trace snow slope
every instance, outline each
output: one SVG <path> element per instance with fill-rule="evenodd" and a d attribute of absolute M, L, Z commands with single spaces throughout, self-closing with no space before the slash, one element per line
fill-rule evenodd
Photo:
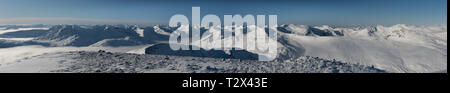
<path fill-rule="evenodd" d="M 375 25 L 377 26 L 331 26 L 325 25 L 315 26 L 287 24 L 278 26 L 278 51 L 277 62 L 292 61 L 307 56 L 312 56 L 322 58 L 325 60 L 342 60 L 343 63 L 371 66 L 390 72 L 410 72 L 428 73 L 441 72 L 446 72 L 447 68 L 447 25 L 426 25 L 418 26 L 401 24 L 389 26 Z M 5 72 L 6 68 L 21 68 L 11 65 L 20 62 L 25 67 L 34 64 L 48 64 L 43 61 L 48 60 L 53 63 L 54 58 L 44 58 L 40 61 L 35 57 L 50 54 L 54 55 L 56 60 L 60 60 L 58 55 L 67 55 L 63 52 L 74 51 L 97 51 L 101 49 L 109 51 L 122 53 L 149 54 L 154 54 L 170 56 L 197 57 L 224 58 L 233 58 L 230 51 L 217 51 L 213 52 L 214 55 L 205 51 L 197 51 L 199 55 L 190 55 L 194 51 L 177 52 L 169 50 L 164 45 L 167 41 L 170 33 L 177 29 L 163 25 L 149 26 L 125 25 L 56 25 L 52 26 L 42 25 L 9 25 L 0 27 L 0 72 Z M 247 54 L 235 53 L 232 55 L 244 56 L 257 54 L 259 51 L 243 51 Z M 202 28 L 202 32 L 208 29 Z M 28 64 L 27 62 L 37 62 Z M 231 38 L 224 37 L 226 40 Z"/>
<path fill-rule="evenodd" d="M 369 65 L 373 65 L 378 68 L 384 69 L 391 72 L 434 72 L 448 69 L 447 68 L 447 44 L 446 35 L 447 33 L 445 25 L 433 26 L 411 26 L 399 24 L 400 25 L 388 26 L 375 26 L 352 28 L 334 28 L 327 26 L 315 26 L 315 27 L 300 25 L 301 26 L 291 25 L 285 25 L 284 29 L 291 32 L 280 31 L 279 35 L 286 38 L 278 38 L 300 43 L 306 50 L 305 55 L 331 59 L 336 59 L 348 62 Z M 319 32 L 330 33 L 328 34 L 316 34 L 312 35 L 307 33 Z M 342 33 L 342 35 L 335 35 L 335 32 Z M 323 31 L 317 31 L 317 29 L 321 30 Z"/>
<path fill-rule="evenodd" d="M 2 67 L 6 66 L 10 64 L 14 64 L 24 59 L 28 59 L 28 58 L 42 55 L 52 53 L 64 52 L 75 51 L 92 51 L 105 50 L 115 52 L 119 52 L 123 53 L 131 51 L 145 46 L 137 46 L 117 47 L 72 47 L 68 46 L 64 47 L 47 47 L 35 45 L 31 46 L 21 46 L 6 48 L 0 48 L 0 67 Z M 32 62 L 35 60 L 27 60 Z"/>
<path fill-rule="evenodd" d="M 68 67 L 66 66 L 69 66 L 71 62 L 75 62 L 77 61 L 67 56 L 70 54 L 63 52 L 58 52 L 52 53 L 54 52 L 50 53 L 46 53 L 29 57 L 26 57 L 15 62 L 16 63 L 2 64 L 5 66 L 0 65 L 0 73 L 49 73 L 59 69 L 64 69 Z"/>
<path fill-rule="evenodd" d="M 85 73 L 174 73 L 248 73 L 384 73 L 385 71 L 371 67 L 360 65 L 343 63 L 335 60 L 327 60 L 314 57 L 301 57 L 295 60 L 289 60 L 281 62 L 260 62 L 252 60 L 224 59 L 197 57 L 174 56 L 164 55 L 144 55 L 121 53 L 114 53 L 102 51 L 95 52 L 75 51 L 74 52 L 70 52 L 47 54 L 48 58 L 43 58 L 39 57 L 35 59 L 49 59 L 56 60 L 59 58 L 60 60 L 56 61 L 45 67 L 47 69 L 38 69 L 37 72 L 56 72 Z M 10 67 L 24 68 L 20 66 L 28 66 L 20 63 Z M 7 68 L 7 72 L 14 72 L 19 69 Z M 41 66 L 37 65 L 37 67 L 31 67 L 34 68 L 38 68 Z M 5 69 L 0 68 L 0 72 Z"/>

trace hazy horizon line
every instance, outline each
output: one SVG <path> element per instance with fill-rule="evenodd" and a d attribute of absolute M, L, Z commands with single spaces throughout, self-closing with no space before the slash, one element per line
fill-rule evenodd
<path fill-rule="evenodd" d="M 83 18 L 63 17 L 17 17 L 13 18 L 0 18 L 0 25 L 37 25 L 41 24 L 48 25 L 69 25 L 73 24 L 82 25 L 118 25 L 122 24 L 139 25 L 155 25 L 168 24 L 168 22 L 152 21 L 141 20 L 115 19 L 103 19 L 87 18 Z M 397 25 L 395 24 L 326 24 L 314 23 L 310 24 L 298 23 L 280 23 L 283 24 L 290 24 L 311 25 Z M 398 23 L 396 24 L 416 25 L 447 25 L 447 23 L 441 24 L 414 24 Z"/>

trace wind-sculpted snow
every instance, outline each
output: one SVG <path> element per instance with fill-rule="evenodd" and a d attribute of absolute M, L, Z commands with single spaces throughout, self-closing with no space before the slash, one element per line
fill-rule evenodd
<path fill-rule="evenodd" d="M 252 60 L 226 59 L 214 58 L 192 57 L 160 55 L 144 55 L 120 53 L 114 53 L 102 51 L 96 52 L 88 52 L 80 51 L 78 52 L 70 52 L 68 55 L 72 56 L 75 61 L 70 65 L 63 69 L 52 71 L 55 72 L 65 72 L 88 73 L 172 73 L 170 72 L 183 73 L 383 73 L 384 71 L 373 67 L 354 64 L 349 64 L 334 60 L 327 60 L 315 57 L 311 57 L 307 56 L 280 62 L 263 62 Z"/>

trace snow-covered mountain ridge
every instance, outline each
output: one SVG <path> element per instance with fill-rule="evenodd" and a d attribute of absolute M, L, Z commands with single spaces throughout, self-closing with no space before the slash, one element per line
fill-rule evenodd
<path fill-rule="evenodd" d="M 447 68 L 447 25 L 426 25 L 420 26 L 399 24 L 390 26 L 375 25 L 371 26 L 337 26 L 319 25 L 315 26 L 288 24 L 283 24 L 278 26 L 278 53 L 277 60 L 281 61 L 299 58 L 305 56 L 312 56 L 327 59 L 331 59 L 341 60 L 344 62 L 372 66 L 391 72 L 434 72 L 445 71 Z M 0 49 L 7 49 L 21 46 L 38 45 L 46 47 L 84 47 L 89 48 L 93 47 L 100 49 L 106 49 L 111 47 L 112 49 L 129 47 L 130 49 L 121 50 L 121 52 L 133 53 L 162 54 L 167 50 L 155 51 L 153 50 L 162 48 L 157 45 L 162 45 L 166 44 L 170 33 L 178 28 L 165 25 L 148 26 L 128 25 L 27 25 L 15 26 L 5 25 L 0 27 Z M 234 56 L 226 51 L 216 51 L 215 53 L 223 54 L 218 58 L 224 58 L 224 56 Z M 198 53 L 193 57 L 205 57 L 205 54 Z M 254 51 L 241 51 L 244 53 L 255 55 Z M 202 28 L 202 32 L 208 29 Z M 247 59 L 253 57 L 243 57 Z"/>

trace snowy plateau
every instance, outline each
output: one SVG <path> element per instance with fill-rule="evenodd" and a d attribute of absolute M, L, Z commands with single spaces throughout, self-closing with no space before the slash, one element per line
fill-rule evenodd
<path fill-rule="evenodd" d="M 139 25 L 0 25 L 0 73 L 127 73 L 447 73 L 447 25 L 407 25 L 403 24 L 391 25 L 355 25 L 347 26 L 282 24 L 277 27 L 278 55 L 275 61 L 256 61 L 258 52 L 241 50 L 202 50 L 174 51 L 169 48 L 168 40 L 170 33 L 177 29 L 166 25 L 143 26 Z M 203 33 L 207 28 L 201 28 Z"/>

